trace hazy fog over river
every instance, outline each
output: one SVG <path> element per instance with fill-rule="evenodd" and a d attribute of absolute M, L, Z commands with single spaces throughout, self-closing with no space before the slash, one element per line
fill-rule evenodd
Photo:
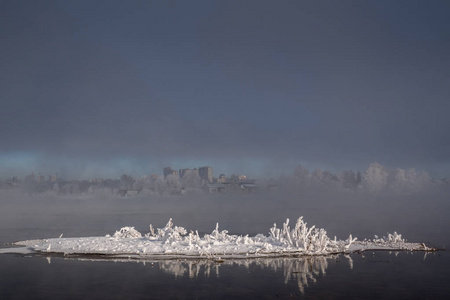
<path fill-rule="evenodd" d="M 185 195 L 163 195 L 149 191 L 135 196 L 123 197 L 106 190 L 99 190 L 84 194 L 61 194 L 54 191 L 30 194 L 18 189 L 0 190 L 2 209 L 0 213 L 1 242 L 9 242 L 23 239 L 65 236 L 86 236 L 111 234 L 123 226 L 133 226 L 143 233 L 148 232 L 149 224 L 162 228 L 171 217 L 175 224 L 202 233 L 211 233 L 218 221 L 220 229 L 236 234 L 267 234 L 273 223 L 281 224 L 288 218 L 293 222 L 302 215 L 307 223 L 327 230 L 331 238 L 336 235 L 340 239 L 346 239 L 350 233 L 361 239 L 384 235 L 396 231 L 412 242 L 429 242 L 440 247 L 449 244 L 449 221 L 447 217 L 450 207 L 448 199 L 449 191 L 446 182 L 434 181 L 423 173 L 410 171 L 408 178 L 399 177 L 403 170 L 390 170 L 378 164 L 373 164 L 364 172 L 362 181 L 350 188 L 349 182 L 341 181 L 349 176 L 332 177 L 318 176 L 324 173 L 311 173 L 299 166 L 291 175 L 272 180 L 270 190 L 261 182 L 261 188 L 247 193 L 232 191 L 220 193 L 206 193 L 199 189 L 192 189 Z"/>

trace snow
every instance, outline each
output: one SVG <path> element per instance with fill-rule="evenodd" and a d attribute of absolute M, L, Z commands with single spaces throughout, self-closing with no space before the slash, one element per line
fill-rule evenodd
<path fill-rule="evenodd" d="M 23 255 L 27 254 L 31 254 L 35 252 L 31 248 L 25 247 L 9 247 L 5 248 L 0 248 L 0 254 L 23 254 Z"/>
<path fill-rule="evenodd" d="M 331 239 L 327 236 L 326 231 L 315 227 L 308 227 L 301 216 L 291 230 L 288 219 L 279 229 L 276 224 L 269 230 L 269 235 L 258 234 L 252 237 L 245 235 L 231 235 L 225 230 L 220 231 L 218 223 L 211 234 L 206 234 L 202 237 L 195 231 L 187 232 L 185 228 L 174 225 L 171 218 L 164 228 L 156 228 L 156 232 L 150 224 L 150 232 L 144 235 L 132 227 L 123 227 L 112 235 L 97 237 L 58 238 L 22 241 L 13 243 L 18 246 L 22 246 L 29 251 L 52 254 L 77 255 L 101 255 L 113 258 L 123 257 L 145 259 L 196 258 L 204 257 L 218 259 L 265 257 L 282 257 L 312 255 L 324 255 L 356 252 L 370 250 L 396 250 L 419 251 L 433 251 L 422 243 L 409 243 L 396 232 L 385 237 L 381 238 L 376 237 L 372 240 L 359 241 L 350 235 L 348 239 L 344 240 Z M 8 248 L 10 252 L 21 248 Z"/>

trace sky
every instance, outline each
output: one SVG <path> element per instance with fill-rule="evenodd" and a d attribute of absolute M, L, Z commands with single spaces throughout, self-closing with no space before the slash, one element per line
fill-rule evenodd
<path fill-rule="evenodd" d="M 311 170 L 318 168 L 334 171 L 351 169 L 364 171 L 372 161 L 391 168 L 414 168 L 427 171 L 435 178 L 450 176 L 450 1 L 130 1 L 2 1 L 0 5 L 0 178 L 39 173 L 47 174 L 56 173 L 65 178 L 119 177 L 124 173 L 133 175 L 162 174 L 162 167 L 191 168 L 208 165 L 214 167 L 214 175 L 236 173 L 256 177 L 267 177 L 290 173 L 300 164 Z"/>

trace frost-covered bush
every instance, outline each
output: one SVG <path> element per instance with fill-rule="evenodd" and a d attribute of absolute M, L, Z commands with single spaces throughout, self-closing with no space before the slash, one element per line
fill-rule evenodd
<path fill-rule="evenodd" d="M 373 240 L 373 242 L 378 244 L 395 243 L 402 243 L 406 242 L 406 240 L 402 238 L 402 235 L 397 233 L 398 232 L 394 232 L 393 234 L 388 233 L 388 235 L 387 237 L 383 236 L 382 238 L 379 238 L 376 234 L 375 237 Z"/>
<path fill-rule="evenodd" d="M 187 232 L 185 228 L 177 226 L 173 226 L 173 223 L 171 217 L 168 222 L 164 228 L 158 228 L 156 234 L 152 226 L 151 224 L 150 227 L 150 233 L 145 236 L 150 237 L 152 237 L 162 241 L 167 244 L 169 244 L 176 241 L 180 241 L 183 240 L 183 236 L 186 235 Z"/>
<path fill-rule="evenodd" d="M 171 218 L 164 228 L 155 229 L 150 224 L 150 232 L 144 236 L 152 242 L 158 241 L 163 252 L 173 254 L 178 252 L 193 255 L 212 257 L 219 255 L 240 255 L 244 254 L 257 256 L 279 254 L 283 255 L 292 254 L 317 255 L 326 255 L 336 253 L 347 253 L 364 248 L 364 244 L 369 246 L 394 247 L 400 249 L 405 249 L 405 240 L 396 232 L 380 239 L 376 238 L 372 241 L 356 242 L 357 238 L 351 235 L 345 240 L 330 240 L 325 230 L 314 226 L 308 227 L 301 216 L 291 229 L 288 218 L 281 228 L 277 228 L 276 223 L 270 230 L 268 236 L 261 234 L 251 237 L 247 235 L 230 235 L 227 230 L 219 231 L 218 223 L 211 233 L 200 237 L 197 231 L 188 233 L 185 228 L 173 225 Z M 113 236 L 118 237 L 140 237 L 140 233 L 136 232 L 133 227 L 124 227 Z M 412 249 L 416 246 L 407 246 Z"/>
<path fill-rule="evenodd" d="M 280 242 L 283 246 L 294 247 L 306 252 L 310 253 L 314 252 L 315 253 L 325 252 L 329 243 L 330 243 L 330 239 L 328 238 L 324 229 L 318 229 L 313 226 L 309 228 L 307 227 L 307 223 L 303 221 L 303 217 L 300 217 L 294 227 L 291 231 L 288 218 L 284 224 L 282 229 L 276 227 L 276 223 L 270 230 L 270 237 L 274 240 Z"/>
<path fill-rule="evenodd" d="M 142 237 L 141 233 L 137 231 L 134 227 L 122 227 L 120 230 L 116 231 L 114 235 L 112 235 L 116 238 L 138 238 Z"/>
<path fill-rule="evenodd" d="M 216 241 L 220 242 L 224 241 L 228 241 L 229 239 L 228 231 L 227 230 L 219 231 L 219 225 L 220 224 L 216 223 L 216 227 L 212 232 L 211 234 L 205 234 L 204 239 L 205 237 L 205 240 L 213 242 Z"/>
<path fill-rule="evenodd" d="M 261 234 L 254 236 L 231 235 L 225 230 L 219 231 L 218 223 L 211 234 L 206 234 L 201 238 L 197 232 L 192 232 L 188 235 L 183 227 L 174 226 L 171 218 L 164 228 L 159 228 L 155 231 L 150 225 L 150 231 L 143 239 L 139 232 L 132 227 L 123 227 L 115 233 L 113 238 L 108 235 L 104 237 L 73 238 L 67 239 L 63 238 L 25 241 L 16 243 L 17 245 L 30 246 L 36 251 L 59 253 L 102 254 L 144 256 L 174 257 L 178 256 L 191 257 L 204 257 L 221 260 L 221 257 L 240 256 L 250 257 L 304 255 L 325 255 L 341 253 L 348 253 L 370 249 L 408 250 L 433 251 L 423 244 L 415 243 L 408 243 L 397 233 L 389 234 L 387 238 L 369 240 L 358 242 L 350 235 L 347 240 L 329 240 L 324 229 L 319 229 L 314 226 L 308 228 L 306 223 L 301 216 L 292 229 L 289 225 L 289 218 L 280 229 L 275 224 L 270 230 L 269 236 Z"/>
<path fill-rule="evenodd" d="M 405 242 L 405 239 L 402 238 L 401 234 L 399 234 L 396 232 L 393 233 L 395 234 L 389 234 L 388 232 L 388 242 L 395 242 L 393 243 L 400 242 Z"/>

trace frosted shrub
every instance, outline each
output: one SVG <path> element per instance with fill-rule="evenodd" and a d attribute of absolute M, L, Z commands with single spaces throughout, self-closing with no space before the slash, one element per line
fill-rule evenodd
<path fill-rule="evenodd" d="M 373 242 L 378 244 L 395 243 L 402 243 L 406 242 L 406 240 L 402 238 L 402 235 L 397 233 L 398 232 L 394 232 L 393 234 L 388 233 L 388 235 L 387 237 L 383 236 L 382 238 L 379 238 L 376 234 L 375 237 L 373 240 Z"/>
<path fill-rule="evenodd" d="M 194 233 L 192 230 L 189 234 L 188 239 L 189 245 L 196 244 L 198 244 L 201 240 L 200 236 L 199 235 L 197 229 Z"/>
<path fill-rule="evenodd" d="M 205 234 L 204 238 L 205 240 L 206 241 L 212 243 L 217 242 L 215 243 L 227 242 L 231 241 L 234 237 L 229 235 L 227 230 L 219 231 L 219 225 L 220 224 L 216 223 L 216 227 L 212 232 L 211 234 Z"/>
<path fill-rule="evenodd" d="M 239 235 L 230 235 L 227 230 L 220 231 L 218 222 L 211 233 L 200 237 L 197 231 L 188 233 L 184 227 L 174 226 L 171 218 L 164 228 L 155 229 L 150 224 L 150 232 L 144 236 L 150 241 L 158 241 L 164 251 L 169 253 L 186 252 L 192 255 L 197 255 L 209 257 L 214 257 L 218 255 L 235 254 L 242 254 L 258 256 L 277 253 L 279 255 L 293 254 L 318 255 L 337 253 L 349 253 L 365 247 L 362 244 L 392 247 L 404 249 L 405 240 L 396 232 L 380 239 L 376 235 L 373 241 L 356 242 L 357 238 L 351 235 L 345 240 L 330 239 L 325 230 L 314 226 L 308 227 L 301 216 L 291 229 L 288 218 L 281 228 L 277 228 L 276 223 L 269 231 L 269 236 L 259 234 L 253 237 Z M 142 236 L 132 227 L 124 227 L 113 235 L 117 238 L 137 238 Z"/>
<path fill-rule="evenodd" d="M 134 227 L 122 227 L 121 229 L 115 232 L 114 237 L 117 238 L 138 238 L 142 237 L 141 233 L 134 229 Z"/>
<path fill-rule="evenodd" d="M 157 232 L 156 235 L 153 228 L 151 224 L 150 227 L 150 233 L 145 236 L 150 237 L 155 237 L 159 240 L 163 241 L 164 243 L 169 244 L 175 241 L 180 241 L 184 238 L 183 237 L 187 232 L 185 228 L 176 226 L 174 228 L 173 223 L 171 217 L 168 222 L 164 228 L 157 228 Z"/>
<path fill-rule="evenodd" d="M 326 231 L 323 229 L 318 229 L 313 226 L 310 228 L 306 227 L 307 223 L 303 221 L 303 217 L 299 217 L 295 226 L 291 231 L 289 224 L 289 218 L 283 225 L 283 229 L 276 228 L 276 223 L 270 230 L 270 237 L 274 240 L 279 242 L 284 246 L 297 248 L 308 253 L 318 253 L 325 252 L 330 241 L 326 234 Z"/>
<path fill-rule="evenodd" d="M 350 234 L 348 239 L 345 241 L 346 243 L 344 247 L 345 250 L 348 250 L 350 247 L 357 239 L 356 236 L 354 239 L 351 234 Z"/>
<path fill-rule="evenodd" d="M 405 239 L 402 239 L 402 238 L 401 234 L 399 234 L 396 232 L 393 233 L 395 234 L 389 234 L 388 232 L 388 242 L 392 242 L 394 243 L 401 242 L 405 242 Z"/>
<path fill-rule="evenodd" d="M 114 233 L 114 238 L 108 235 L 104 237 L 73 238 L 65 239 L 61 237 L 57 239 L 34 240 L 19 242 L 14 244 L 30 247 L 35 251 L 70 254 L 70 253 L 91 254 L 118 254 L 123 255 L 128 254 L 134 257 L 155 255 L 161 257 L 165 255 L 176 256 L 205 257 L 222 261 L 221 257 L 237 256 L 246 257 L 305 255 L 326 255 L 340 253 L 348 253 L 370 249 L 434 251 L 436 249 L 428 248 L 422 243 L 406 243 L 402 236 L 396 232 L 380 239 L 376 235 L 374 241 L 366 240 L 359 242 L 351 234 L 347 240 L 328 239 L 325 229 L 319 229 L 314 226 L 308 228 L 306 223 L 301 216 L 292 229 L 289 225 L 288 218 L 281 228 L 277 228 L 276 224 L 270 229 L 269 236 L 259 234 L 253 237 L 239 235 L 229 235 L 226 230 L 219 231 L 219 225 L 210 233 L 200 237 L 197 231 L 188 234 L 184 228 L 173 225 L 171 218 L 164 228 L 153 229 L 150 224 L 150 231 L 144 239 L 139 232 L 132 227 L 124 227 Z"/>

